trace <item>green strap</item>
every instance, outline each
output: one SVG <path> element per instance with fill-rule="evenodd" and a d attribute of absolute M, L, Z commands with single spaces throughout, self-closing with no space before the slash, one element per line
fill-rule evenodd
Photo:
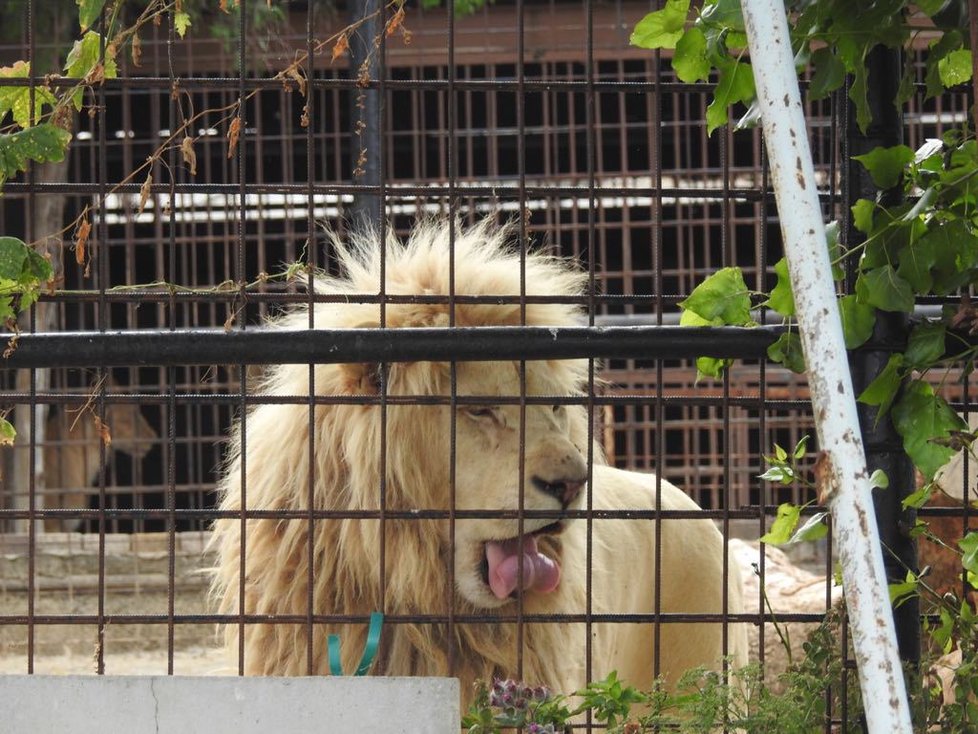
<path fill-rule="evenodd" d="M 360 662 L 354 673 L 357 676 L 365 675 L 371 666 L 377 653 L 383 624 L 383 614 L 379 612 L 372 612 L 370 618 L 368 636 Z M 342 668 L 340 649 L 340 641 L 338 635 L 332 634 L 327 638 L 329 667 L 332 675 L 344 675 Z"/>

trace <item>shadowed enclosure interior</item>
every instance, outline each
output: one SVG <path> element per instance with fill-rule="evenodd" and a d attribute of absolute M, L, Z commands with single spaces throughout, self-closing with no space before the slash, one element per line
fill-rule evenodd
<path fill-rule="evenodd" d="M 424 215 L 514 221 L 519 245 L 578 259 L 591 283 L 580 303 L 584 326 L 677 324 L 680 303 L 705 276 L 726 265 L 741 265 L 750 288 L 769 291 L 782 245 L 759 130 L 706 132 L 710 86 L 678 83 L 666 59 L 628 45 L 629 33 L 650 3 L 630 0 L 498 0 L 467 15 L 408 4 L 398 25 L 364 25 L 381 31 L 364 67 L 334 51 L 337 33 L 357 18 L 340 2 L 248 2 L 243 12 L 224 17 L 211 2 L 182 39 L 168 16 L 141 29 L 141 59 L 118 55 L 118 77 L 86 89 L 66 162 L 39 166 L 6 184 L 0 204 L 0 234 L 19 236 L 50 254 L 59 280 L 19 322 L 21 332 L 250 329 L 292 305 L 330 299 L 330 293 L 310 296 L 296 279 L 302 264 L 336 272 L 327 227 L 342 236 L 365 218 L 402 236 Z M 214 512 L 213 491 L 233 417 L 262 399 L 249 392 L 276 354 L 274 348 L 241 364 L 135 358 L 116 364 L 2 370 L 3 405 L 19 433 L 14 448 L 4 448 L 0 499 L 0 641 L 4 672 L 57 672 L 96 667 L 107 672 L 198 672 L 220 617 L 207 605 L 204 547 Z M 594 380 L 586 400 L 596 442 L 614 466 L 656 472 L 685 490 L 728 535 L 757 540 L 779 503 L 814 501 L 801 486 L 762 482 L 763 455 L 814 434 L 805 378 L 759 358 L 735 361 L 722 381 L 697 380 L 694 361 L 636 355 L 594 362 Z M 34 87 L 61 68 L 77 30 L 72 3 L 16 2 L 21 23 L 1 31 L 0 64 L 31 59 Z M 843 215 L 845 104 L 835 98 L 807 105 L 811 142 L 826 219 Z M 906 118 L 906 143 L 913 148 L 965 117 L 964 95 L 922 99 Z M 831 537 L 798 561 L 832 579 Z M 77 240 L 80 221 L 92 226 L 83 248 Z M 758 549 L 754 560 L 763 580 L 765 555 Z M 139 659 L 116 665 L 114 656 L 135 653 Z"/>

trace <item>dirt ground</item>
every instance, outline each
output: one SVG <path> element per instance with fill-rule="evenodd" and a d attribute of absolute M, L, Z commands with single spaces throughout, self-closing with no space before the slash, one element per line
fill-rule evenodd
<path fill-rule="evenodd" d="M 173 674 L 199 676 L 224 675 L 234 675 L 238 672 L 234 661 L 228 660 L 222 650 L 199 647 L 174 650 L 173 663 Z M 121 650 L 104 654 L 105 674 L 124 675 L 166 675 L 169 671 L 166 651 Z M 36 655 L 34 659 L 34 673 L 54 675 L 81 674 L 96 674 L 95 657 L 67 651 L 57 655 Z M 26 655 L 0 655 L 0 675 L 24 674 L 28 672 Z"/>

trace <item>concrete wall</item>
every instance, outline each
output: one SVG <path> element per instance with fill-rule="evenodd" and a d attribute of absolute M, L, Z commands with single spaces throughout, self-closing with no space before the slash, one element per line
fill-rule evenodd
<path fill-rule="evenodd" d="M 0 709 L 3 713 L 3 734 L 40 734 L 44 732 L 70 732 L 74 734 L 138 733 L 177 734 L 268 734 L 275 731 L 291 734 L 362 734 L 368 732 L 415 734 L 458 734 L 460 721 L 459 686 L 457 679 L 425 678 L 335 677 L 277 678 L 120 676 L 0 676 Z"/>

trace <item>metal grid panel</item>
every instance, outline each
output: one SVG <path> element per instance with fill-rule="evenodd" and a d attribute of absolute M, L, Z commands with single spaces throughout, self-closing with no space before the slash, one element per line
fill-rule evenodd
<path fill-rule="evenodd" d="M 0 212 L 0 230 L 33 239 L 52 233 L 66 289 L 44 299 L 22 326 L 26 331 L 207 327 L 248 328 L 291 304 L 313 301 L 295 285 L 262 278 L 301 258 L 333 270 L 333 252 L 320 226 L 325 221 L 342 234 L 358 196 L 382 194 L 393 231 L 403 234 L 419 214 L 435 212 L 520 219 L 520 235 L 588 265 L 596 287 L 583 304 L 592 323 L 630 320 L 662 323 L 674 318 L 678 301 L 715 268 L 737 262 L 759 289 L 770 285 L 778 238 L 758 133 L 707 135 L 702 119 L 709 95 L 701 88 L 677 83 L 655 57 L 627 48 L 625 19 L 638 18 L 645 3 L 549 2 L 503 3 L 449 24 L 442 12 L 416 12 L 411 46 L 389 40 L 376 88 L 384 100 L 379 149 L 366 155 L 381 162 L 380 189 L 359 187 L 355 100 L 364 96 L 347 71 L 316 56 L 306 97 L 268 74 L 344 21 L 294 1 L 272 49 L 200 39 L 181 45 L 165 25 L 148 30 L 141 70 L 123 64 L 119 79 L 91 92 L 92 114 L 81 114 L 67 171 L 44 167 L 7 188 Z M 0 536 L 1 549 L 23 559 L 22 584 L 4 585 L 3 642 L 34 672 L 45 672 L 44 656 L 68 638 L 81 648 L 95 638 L 97 666 L 112 673 L 112 654 L 126 647 L 165 648 L 165 672 L 181 672 L 181 651 L 220 619 L 205 607 L 191 560 L 214 516 L 212 491 L 233 413 L 261 401 L 242 388 L 255 384 L 259 370 L 237 365 L 92 368 L 3 373 L 29 439 L 18 451 L 51 464 L 79 451 L 89 495 L 82 506 L 61 498 L 68 510 L 30 527 L 24 520 L 53 505 L 52 476 L 5 471 L 6 529 L 30 532 Z M 812 499 L 793 486 L 773 491 L 757 480 L 757 457 L 775 442 L 788 447 L 809 431 L 806 385 L 798 377 L 754 363 L 739 364 L 722 383 L 696 385 L 689 361 L 640 359 L 609 360 L 598 375 L 606 384 L 593 399 L 599 441 L 615 465 L 653 471 L 685 488 L 729 534 L 731 517 L 764 528 L 763 507 Z M 837 205 L 838 149 L 836 110 L 826 103 L 811 106 L 811 134 L 828 213 Z M 105 197 L 86 261 L 79 264 L 49 222 L 70 220 Z M 908 120 L 908 142 L 939 134 L 946 119 L 964 112 L 964 101 L 949 97 L 919 106 Z M 126 184 L 118 184 L 176 130 L 202 110 L 223 110 L 189 122 L 197 171 L 192 176 L 176 144 Z M 226 134 L 239 101 L 245 126 L 238 150 L 229 157 Z M 26 44 L 8 48 L 10 59 L 45 51 L 34 30 Z M 106 448 L 93 433 L 95 415 L 112 429 L 114 446 Z M 65 571 L 50 559 L 65 547 L 70 562 L 63 583 L 49 580 Z M 152 195 L 140 213 L 141 185 L 152 172 Z M 77 522 L 87 534 L 62 536 L 47 531 L 74 529 Z M 82 436 L 67 430 L 76 415 Z M 510 396 L 526 409 L 526 395 Z"/>

